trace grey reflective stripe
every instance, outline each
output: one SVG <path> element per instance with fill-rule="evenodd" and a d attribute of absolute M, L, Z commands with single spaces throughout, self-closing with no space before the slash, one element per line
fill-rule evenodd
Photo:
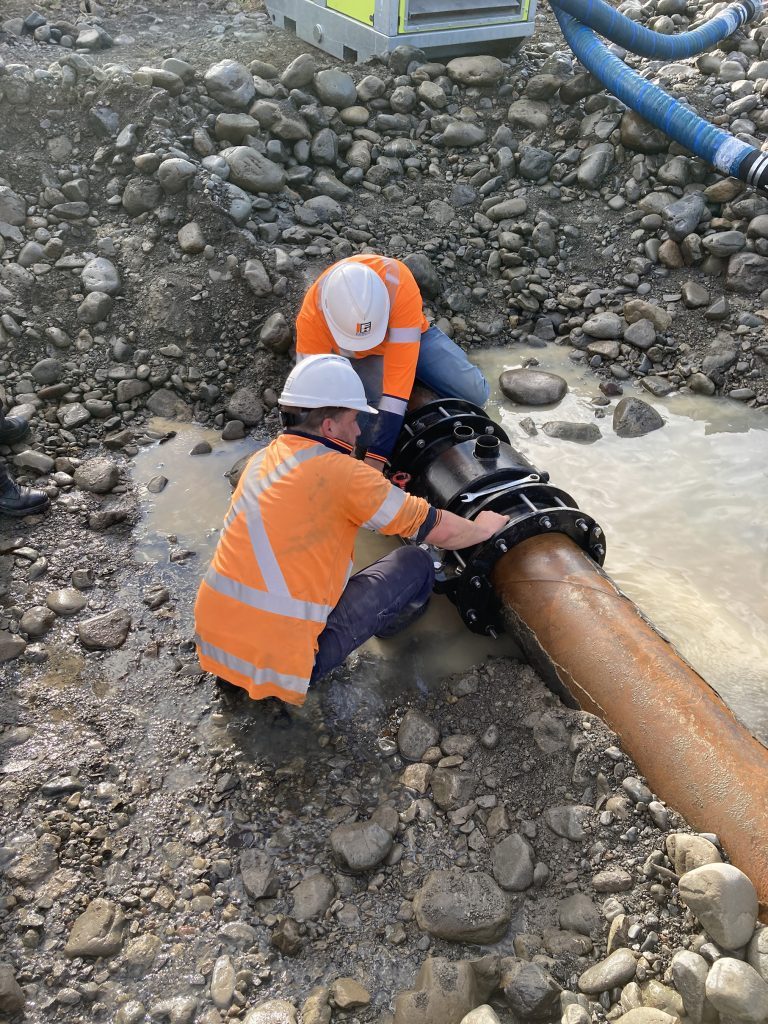
<path fill-rule="evenodd" d="M 318 443 L 309 448 L 304 449 L 290 455 L 267 474 L 259 478 L 253 478 L 249 473 L 246 479 L 243 491 L 242 498 L 248 501 L 255 501 L 258 496 L 304 462 L 317 457 L 331 454 L 331 450 Z"/>
<path fill-rule="evenodd" d="M 385 281 L 385 285 L 387 289 L 391 310 L 394 305 L 400 280 L 399 266 L 397 261 L 388 258 L 386 262 Z"/>
<path fill-rule="evenodd" d="M 290 592 L 281 568 L 267 534 L 260 505 L 257 498 L 253 500 L 246 500 L 243 504 L 243 511 L 246 521 L 251 542 L 253 553 L 262 575 L 266 589 L 272 594 L 290 596 Z"/>
<path fill-rule="evenodd" d="M 412 343 L 421 341 L 421 327 L 395 328 L 390 327 L 387 336 L 388 341 L 394 343 Z"/>
<path fill-rule="evenodd" d="M 307 692 L 309 677 L 304 678 L 299 676 L 281 673 L 268 668 L 258 668 L 249 662 L 234 655 L 203 640 L 197 634 L 195 640 L 201 654 L 228 668 L 244 676 L 257 685 L 272 683 L 276 684 L 285 689 L 300 693 Z"/>
<path fill-rule="evenodd" d="M 368 521 L 363 524 L 363 527 L 370 530 L 379 530 L 387 526 L 401 510 L 407 496 L 405 492 L 399 488 L 391 486 L 390 491 L 376 512 Z"/>
<path fill-rule="evenodd" d="M 307 621 L 325 623 L 331 610 L 331 606 L 297 599 L 285 593 L 275 593 L 251 587 L 223 575 L 211 566 L 205 576 L 205 583 L 218 593 L 261 611 Z"/>
<path fill-rule="evenodd" d="M 243 472 L 250 471 L 258 469 L 264 459 L 268 446 L 264 446 L 263 448 L 256 452 L 248 463 Z M 223 528 L 225 531 L 241 511 L 242 499 L 232 504 L 232 505 L 224 521 Z"/>
<path fill-rule="evenodd" d="M 384 395 L 379 402 L 378 407 L 380 412 L 389 412 L 401 415 L 405 413 L 408 404 L 407 400 L 401 399 L 386 395 Z"/>

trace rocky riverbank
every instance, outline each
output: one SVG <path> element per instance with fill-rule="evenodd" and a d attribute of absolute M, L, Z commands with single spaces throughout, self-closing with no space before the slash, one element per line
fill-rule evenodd
<path fill-rule="evenodd" d="M 0 1017 L 76 1021 L 283 1024 L 329 1021 L 468 1024 L 561 1019 L 567 1024 L 625 1017 L 625 1023 L 763 1024 L 768 1018 L 768 942 L 749 881 L 721 860 L 717 836 L 696 836 L 652 794 L 601 723 L 557 704 L 526 667 L 502 660 L 448 681 L 445 691 L 376 701 L 379 664 L 356 660 L 283 729 L 258 706 L 225 706 L 195 665 L 189 599 L 204 566 L 171 535 L 157 565 L 136 558 L 137 495 L 130 468 L 141 447 L 163 441 L 150 417 L 195 418 L 232 439 L 273 429 L 276 392 L 289 366 L 293 317 L 308 282 L 331 261 L 368 247 L 408 260 L 434 316 L 461 344 L 561 344 L 594 368 L 598 417 L 619 398 L 686 388 L 767 408 L 765 327 L 768 302 L 768 201 L 718 177 L 627 113 L 566 58 L 548 17 L 522 54 L 439 64 L 402 50 L 386 65 L 343 69 L 271 29 L 265 14 L 217 3 L 152 10 L 82 4 L 4 5 L 0 33 L 0 386 L 6 407 L 31 418 L 31 436 L 4 454 L 19 479 L 47 489 L 54 511 L 38 521 L 0 522 L 0 655 L 3 697 Z M 741 135 L 759 135 L 766 125 L 767 30 L 757 26 L 697 63 L 637 63 Z M 658 2 L 632 14 L 660 30 L 682 29 L 708 8 Z M 533 382 L 518 375 L 507 386 L 523 409 L 534 397 L 512 391 Z"/>

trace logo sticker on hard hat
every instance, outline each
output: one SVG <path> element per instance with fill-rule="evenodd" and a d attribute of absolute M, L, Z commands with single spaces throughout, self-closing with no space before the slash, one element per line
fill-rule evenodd
<path fill-rule="evenodd" d="M 372 321 L 361 323 L 356 324 L 356 335 L 361 336 L 371 333 L 372 325 Z"/>

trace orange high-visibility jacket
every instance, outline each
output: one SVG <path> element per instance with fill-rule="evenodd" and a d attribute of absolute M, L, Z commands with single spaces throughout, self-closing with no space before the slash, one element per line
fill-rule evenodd
<path fill-rule="evenodd" d="M 200 586 L 195 607 L 196 642 L 201 667 L 245 689 L 254 700 L 273 696 L 298 706 L 304 702 L 318 647 L 317 640 L 350 575 L 355 537 L 360 526 L 385 534 L 413 537 L 431 514 L 428 503 L 393 486 L 378 471 L 346 454 L 341 446 L 305 435 L 284 433 L 251 458 L 238 484 L 210 567 Z"/>
<path fill-rule="evenodd" d="M 348 257 L 344 262 L 360 262 L 373 269 L 387 286 L 390 302 L 388 331 L 381 345 L 361 353 L 353 353 L 338 347 L 327 325 L 322 309 L 322 291 L 330 266 L 311 287 L 305 297 L 296 322 L 297 357 L 326 352 L 341 354 L 352 360 L 374 356 L 383 356 L 382 396 L 378 405 L 379 413 L 374 440 L 367 452 L 385 461 L 391 453 L 400 430 L 414 381 L 422 333 L 430 327 L 423 313 L 421 292 L 409 268 L 398 260 L 374 254 L 361 254 Z"/>

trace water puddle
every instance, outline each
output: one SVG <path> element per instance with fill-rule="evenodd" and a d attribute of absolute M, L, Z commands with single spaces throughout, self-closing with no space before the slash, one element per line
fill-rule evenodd
<path fill-rule="evenodd" d="M 624 394 L 637 396 L 657 407 L 667 423 L 663 428 L 637 439 L 621 439 L 612 432 L 612 403 L 605 418 L 596 420 L 591 400 L 599 394 L 597 377 L 585 366 L 572 362 L 569 347 L 550 345 L 545 348 L 518 347 L 484 351 L 476 358 L 494 388 L 487 411 L 504 425 L 514 445 L 535 465 L 550 472 L 553 482 L 571 494 L 601 524 L 607 536 L 606 570 L 763 742 L 768 742 L 768 536 L 764 511 L 768 505 L 768 416 L 732 400 L 677 394 L 659 400 L 625 382 Z M 542 369 L 557 373 L 568 381 L 569 392 L 558 406 L 537 409 L 516 407 L 498 390 L 498 375 L 505 369 L 520 366 L 532 356 Z M 550 419 L 598 423 L 603 435 L 595 444 L 583 445 L 548 437 L 539 428 Z M 519 424 L 524 417 L 532 417 L 540 432 L 530 438 Z"/>

